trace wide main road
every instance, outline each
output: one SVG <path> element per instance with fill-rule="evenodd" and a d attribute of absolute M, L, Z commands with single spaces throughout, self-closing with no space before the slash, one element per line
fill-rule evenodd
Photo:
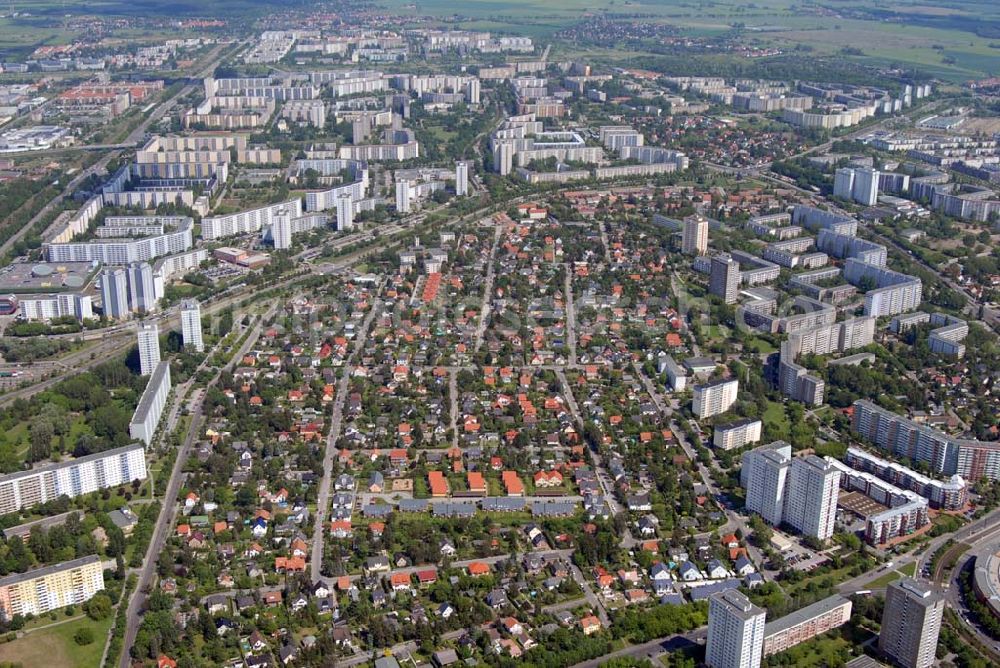
<path fill-rule="evenodd" d="M 162 507 L 139 574 L 136 588 L 133 592 L 128 603 L 123 649 L 119 662 L 120 668 L 128 668 L 131 664 L 130 649 L 134 643 L 141 620 L 142 609 L 153 582 L 158 555 L 164 548 L 169 530 L 173 525 L 177 508 L 177 498 L 184 478 L 183 469 L 193 444 L 200 434 L 204 416 L 204 392 L 196 392 L 189 405 L 192 417 L 186 437 L 178 453 L 162 498 Z M 226 366 L 219 369 L 207 386 L 212 386 L 218 381 L 224 370 L 232 368 L 257 342 L 264 323 L 276 312 L 278 303 L 277 300 L 267 313 L 258 320 L 252 332 Z M 203 362 L 199 368 L 203 368 L 207 362 Z M 208 355 L 206 361 L 212 356 Z"/>

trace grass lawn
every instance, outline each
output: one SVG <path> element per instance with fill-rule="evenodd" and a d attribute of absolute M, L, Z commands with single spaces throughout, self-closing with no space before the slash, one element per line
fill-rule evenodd
<path fill-rule="evenodd" d="M 0 645 L 0 653 L 4 661 L 27 666 L 45 666 L 49 668 L 95 668 L 99 666 L 106 638 L 114 620 L 114 615 L 100 622 L 95 622 L 84 616 L 32 632 L 12 642 Z M 85 646 L 77 645 L 73 639 L 74 634 L 82 627 L 89 627 L 93 632 L 95 641 Z M 64 618 L 60 612 L 60 620 Z"/>
<path fill-rule="evenodd" d="M 76 417 L 71 424 L 69 432 L 66 438 L 66 444 L 74 444 L 80 436 L 86 433 L 91 433 L 85 418 L 82 414 Z"/>
<path fill-rule="evenodd" d="M 903 574 L 895 570 L 893 570 L 888 572 L 876 579 L 870 582 L 869 585 L 872 589 L 882 588 L 893 582 L 902 578 Z"/>
<path fill-rule="evenodd" d="M 764 339 L 755 337 L 749 340 L 746 344 L 747 349 L 760 354 L 770 354 L 778 350 L 768 341 Z"/>
<path fill-rule="evenodd" d="M 458 133 L 445 129 L 443 126 L 433 125 L 426 126 L 427 131 L 442 143 L 446 143 L 452 140 Z"/>
<path fill-rule="evenodd" d="M 27 422 L 20 422 L 14 428 L 7 431 L 4 436 L 6 442 L 12 444 L 16 449 L 16 455 L 22 461 L 27 454 L 30 443 L 28 436 L 28 432 L 29 426 Z"/>
<path fill-rule="evenodd" d="M 728 329 L 719 325 L 711 325 L 705 329 L 707 336 L 712 339 L 725 339 L 728 335 Z"/>
<path fill-rule="evenodd" d="M 913 577 L 916 571 L 916 562 L 912 562 L 897 569 L 888 572 L 870 583 L 870 588 L 879 588 L 884 587 L 893 582 L 904 577 Z"/>
<path fill-rule="evenodd" d="M 762 420 L 765 425 L 772 425 L 781 432 L 785 433 L 790 427 L 784 405 L 778 402 L 769 402 L 767 407 L 762 416 Z"/>
<path fill-rule="evenodd" d="M 794 596 L 801 590 L 806 589 L 810 582 L 826 580 L 834 584 L 846 580 L 849 576 L 851 566 L 844 566 L 844 567 L 819 574 L 809 574 L 802 580 L 793 584 L 782 584 L 782 588 L 789 597 Z"/>
<path fill-rule="evenodd" d="M 852 644 L 834 632 L 822 635 L 802 643 L 775 656 L 792 660 L 788 663 L 782 662 L 775 662 L 770 665 L 793 665 L 799 668 L 814 666 L 829 666 L 842 665 L 849 656 Z"/>
<path fill-rule="evenodd" d="M 962 517 L 953 515 L 939 514 L 938 516 L 933 518 L 932 522 L 935 526 L 936 530 L 941 533 L 948 533 L 956 531 L 966 523 Z"/>

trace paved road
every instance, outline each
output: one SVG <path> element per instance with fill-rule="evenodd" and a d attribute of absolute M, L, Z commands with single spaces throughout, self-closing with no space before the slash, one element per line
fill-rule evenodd
<path fill-rule="evenodd" d="M 979 543 L 994 535 L 1000 528 L 1000 507 L 988 513 L 978 520 L 970 523 L 953 533 L 936 537 L 930 541 L 927 548 L 917 557 L 917 572 L 920 573 L 929 563 L 937 549 L 950 539 L 956 542 L 965 542 L 971 544 Z M 905 559 L 910 556 L 906 555 Z"/>
<path fill-rule="evenodd" d="M 586 596 L 573 599 L 559 603 L 545 606 L 542 607 L 542 612 L 550 614 L 564 610 L 572 610 L 580 607 L 584 607 L 588 605 L 589 601 Z"/>
<path fill-rule="evenodd" d="M 583 591 L 586 600 L 600 620 L 605 629 L 611 625 L 610 619 L 602 602 L 596 595 L 593 590 L 589 581 L 582 572 L 572 561 L 568 561 L 570 572 L 574 579 Z"/>
<path fill-rule="evenodd" d="M 575 310 L 572 286 L 572 279 L 573 275 L 571 265 L 566 264 L 564 268 L 565 273 L 564 284 L 564 297 L 566 316 L 566 329 L 565 334 L 567 341 L 569 351 L 568 364 L 574 367 L 577 363 L 576 326 L 575 325 Z"/>
<path fill-rule="evenodd" d="M 120 668 L 127 668 L 131 663 L 130 650 L 135 641 L 148 591 L 152 587 L 158 555 L 163 549 L 175 518 L 178 506 L 176 502 L 184 477 L 183 469 L 193 445 L 201 433 L 201 428 L 204 418 L 203 410 L 205 393 L 199 392 L 190 400 L 191 420 L 187 435 L 179 451 L 163 496 L 162 508 L 145 556 L 136 587 L 127 605 L 127 624 L 124 636 L 123 650 L 119 663 Z M 258 321 L 252 333 L 226 366 L 218 370 L 207 386 L 217 383 L 224 369 L 230 369 L 256 344 L 264 322 L 277 309 L 277 303 L 265 318 Z M 205 365 L 211 354 L 201 366 Z"/>
<path fill-rule="evenodd" d="M 715 482 L 711 472 L 698 458 L 695 450 L 687 441 L 684 433 L 678 426 L 673 417 L 673 410 L 638 363 L 633 362 L 633 370 L 644 386 L 661 416 L 669 422 L 669 427 L 675 439 L 682 448 L 689 459 L 696 465 L 703 483 L 708 490 L 712 498 L 719 501 L 723 495 Z M 734 511 L 722 505 L 722 509 L 727 518 L 727 524 L 717 530 L 720 534 L 739 528 L 744 536 L 752 534 L 745 519 Z M 764 556 L 756 546 L 748 543 L 747 548 L 749 556 L 754 563 L 758 565 L 758 570 L 765 579 L 768 573 L 763 568 Z"/>
<path fill-rule="evenodd" d="M 473 351 L 478 352 L 482 344 L 489 319 L 493 294 L 493 286 L 495 278 L 495 260 L 502 233 L 501 225 L 495 225 L 493 241 L 488 259 L 487 272 L 484 284 L 481 313 L 477 327 L 474 340 Z"/>
<path fill-rule="evenodd" d="M 68 372 L 82 372 L 104 363 L 110 358 L 123 353 L 135 345 L 135 334 L 139 321 L 133 320 L 104 329 L 67 336 L 83 336 L 87 340 L 101 339 L 99 347 L 82 350 L 60 358 L 60 365 Z M 250 297 L 252 293 L 264 290 L 275 290 L 290 286 L 305 279 L 305 275 L 297 275 L 263 288 L 247 286 L 237 292 L 226 295 L 220 299 L 202 303 L 202 315 L 209 315 L 225 309 Z M 13 389 L 0 396 L 0 406 L 19 398 L 27 398 L 57 384 L 69 374 L 64 372 L 61 376 L 41 381 L 25 387 Z M 180 304 L 176 305 L 147 318 L 143 322 L 156 322 L 161 332 L 180 328 Z"/>
<path fill-rule="evenodd" d="M 949 539 L 959 542 L 978 542 L 994 536 L 996 532 L 1000 530 L 1000 508 L 989 513 L 981 519 L 967 525 L 953 533 L 936 537 L 931 540 L 920 554 L 906 554 L 894 558 L 892 570 L 897 570 L 911 563 L 916 562 L 916 576 L 922 579 L 922 572 L 929 564 L 934 555 Z M 838 589 L 841 593 L 846 595 L 857 591 L 866 589 L 868 584 L 885 574 L 888 570 L 880 568 L 853 578 L 838 585 Z M 970 541 L 969 538 L 975 538 L 975 541 Z"/>
<path fill-rule="evenodd" d="M 959 613 L 963 621 L 971 618 L 961 599 L 958 581 L 961 570 L 965 567 L 976 547 L 996 540 L 1000 530 L 1000 509 L 996 509 L 980 519 L 965 526 L 953 533 L 940 536 L 932 539 L 920 554 L 906 554 L 893 559 L 892 569 L 881 568 L 865 573 L 840 584 L 837 588 L 842 595 L 850 595 L 859 591 L 870 589 L 874 592 L 880 591 L 869 586 L 873 581 L 892 571 L 916 562 L 916 578 L 926 581 L 922 574 L 924 568 L 928 567 L 933 555 L 950 539 L 958 543 L 964 542 L 973 546 L 956 563 L 949 579 L 949 583 L 940 589 L 948 602 Z M 988 648 L 995 648 L 997 643 L 975 624 L 964 622 L 968 629 Z M 996 658 L 1000 661 L 1000 653 Z"/>
<path fill-rule="evenodd" d="M 107 171 L 107 167 L 111 160 L 119 155 L 117 151 L 105 156 L 89 167 L 81 171 L 62 187 L 61 192 L 40 209 L 37 214 L 28 221 L 22 228 L 18 230 L 0 246 L 0 255 L 6 254 L 23 238 L 31 231 L 38 222 L 61 206 L 64 201 L 86 180 L 90 177 Z"/>
<path fill-rule="evenodd" d="M 942 593 L 947 601 L 958 614 L 966 633 L 971 633 L 982 646 L 996 665 L 1000 665 L 1000 643 L 989 635 L 970 612 L 962 595 L 960 580 L 966 571 L 974 567 L 974 559 L 978 551 L 995 544 L 1000 533 L 1000 514 L 996 514 L 985 523 L 977 522 L 978 528 L 964 536 L 964 542 L 970 544 L 970 549 L 961 555 L 951 572 L 948 583 L 943 588 Z"/>
<path fill-rule="evenodd" d="M 453 368 L 448 370 L 449 386 L 449 427 L 453 434 L 452 441 L 452 447 L 458 447 L 459 441 L 459 435 L 457 427 L 459 408 L 458 396 L 459 392 L 457 385 L 457 369 Z"/>
<path fill-rule="evenodd" d="M 497 555 L 453 561 L 449 565 L 454 568 L 464 568 L 474 563 L 483 563 L 493 566 L 504 563 L 519 556 L 511 553 L 506 553 Z M 393 575 L 405 574 L 412 575 L 422 570 L 439 567 L 437 564 L 420 564 L 390 570 L 381 574 L 382 579 L 388 579 Z M 568 562 L 573 552 L 572 548 L 571 549 L 549 550 L 534 551 L 529 553 L 551 560 L 561 559 Z M 322 581 L 333 585 L 340 576 L 318 576 L 315 581 Z M 351 582 L 359 581 L 365 576 L 361 574 L 351 574 L 347 576 Z"/>
<path fill-rule="evenodd" d="M 1000 332 L 1000 310 L 982 303 L 967 291 L 966 287 L 958 283 L 943 273 L 936 267 L 924 261 L 918 255 L 911 255 L 910 251 L 894 240 L 877 233 L 868 228 L 867 232 L 878 241 L 887 246 L 891 246 L 897 249 L 901 254 L 909 256 L 915 262 L 935 275 L 938 279 L 952 290 L 964 296 L 967 301 L 964 312 L 974 319 L 978 319 L 984 322 L 996 331 Z"/>
<path fill-rule="evenodd" d="M 612 263 L 612 259 L 606 225 L 604 221 L 599 221 L 599 230 L 604 251 L 604 258 L 609 268 Z"/>
<path fill-rule="evenodd" d="M 830 149 L 835 142 L 844 141 L 850 141 L 871 133 L 883 129 L 886 125 L 900 121 L 903 116 L 891 116 L 875 124 L 867 125 L 847 134 L 834 137 L 823 143 L 788 156 L 782 160 L 791 160 L 815 153 L 821 153 Z M 774 163 L 768 162 L 754 166 L 734 167 L 702 161 L 701 164 L 714 171 L 745 177 L 768 178 L 763 172 L 769 171 Z M 945 102 L 944 100 L 937 100 L 926 103 L 920 107 L 908 109 L 907 114 L 925 113 L 936 108 Z M 810 191 L 804 191 L 812 195 L 816 194 Z M 790 185 L 786 182 L 781 181 L 785 186 Z"/>
<path fill-rule="evenodd" d="M 601 489 L 612 515 L 617 515 L 624 510 L 615 498 L 611 483 L 610 475 L 604 467 L 600 453 L 591 449 L 591 456 Z M 543 367 L 554 371 L 560 383 L 565 400 L 572 416 L 582 433 L 584 422 L 570 384 L 565 374 L 564 368 L 558 367 Z M 630 532 L 626 527 L 626 534 L 623 540 L 623 546 L 630 548 L 635 544 Z"/>
<path fill-rule="evenodd" d="M 336 444 L 340 436 L 343 418 L 343 412 L 347 397 L 351 371 L 354 365 L 354 361 L 364 348 L 371 325 L 376 315 L 382 311 L 381 299 L 376 297 L 358 332 L 350 355 L 343 367 L 343 375 L 337 386 L 324 459 L 324 473 L 319 487 L 316 516 L 314 520 L 314 532 L 311 550 L 311 575 L 314 582 L 319 580 L 323 557 L 324 545 L 323 530 L 326 522 L 333 476 L 333 462 L 337 452 Z M 377 294 L 381 292 L 384 281 L 377 288 Z"/>

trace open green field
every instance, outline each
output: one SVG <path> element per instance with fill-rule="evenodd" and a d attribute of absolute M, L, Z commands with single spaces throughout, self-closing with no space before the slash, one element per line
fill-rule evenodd
<path fill-rule="evenodd" d="M 785 432 L 790 426 L 784 405 L 778 402 L 768 402 L 767 408 L 764 412 L 761 419 L 765 425 L 772 425 L 780 431 Z"/>
<path fill-rule="evenodd" d="M 777 351 L 777 348 L 767 340 L 755 337 L 749 340 L 746 344 L 746 348 L 751 351 L 762 354 L 770 354 Z"/>
<path fill-rule="evenodd" d="M 264 0 L 173 0 L 168 3 L 161 0 L 8 0 L 3 7 L 5 11 L 12 10 L 17 13 L 24 13 L 41 16 L 61 16 L 65 13 L 75 14 L 74 9 L 85 6 L 88 13 L 96 15 L 167 16 L 224 16 L 237 15 L 253 10 L 274 9 L 274 3 Z M 315 4 L 306 0 L 283 0 L 282 6 L 290 8 L 299 8 Z"/>
<path fill-rule="evenodd" d="M 12 642 L 0 645 L 0 656 L 4 661 L 25 666 L 45 666 L 49 668 L 97 668 L 100 664 L 106 639 L 114 620 L 113 616 L 97 623 L 85 616 L 80 617 L 31 632 Z M 93 632 L 95 641 L 85 646 L 77 645 L 73 638 L 77 630 L 88 626 Z M 59 622 L 64 619 L 60 611 Z"/>
<path fill-rule="evenodd" d="M 451 28 L 503 31 L 541 38 L 602 13 L 616 14 L 626 20 L 669 24 L 687 36 L 710 36 L 738 30 L 746 41 L 789 50 L 799 45 L 816 55 L 835 55 L 858 63 L 884 66 L 894 64 L 915 65 L 928 74 L 955 81 L 1000 73 L 1000 4 L 984 0 L 947 0 L 941 3 L 896 2 L 886 7 L 873 8 L 870 4 L 850 1 L 831 6 L 805 6 L 792 0 L 763 0 L 753 3 L 724 0 L 697 2 L 678 0 L 636 2 L 613 0 L 555 0 L 545 3 L 522 0 L 470 0 L 459 7 L 444 0 L 381 0 L 379 4 L 403 16 L 434 15 Z M 609 49 L 596 53 L 586 45 L 556 44 L 552 55 L 565 56 L 589 55 L 618 60 L 639 54 Z M 848 55 L 840 52 L 844 48 L 859 51 Z"/>
<path fill-rule="evenodd" d="M 440 25 L 455 29 L 486 30 L 531 36 L 543 42 L 559 31 L 606 12 L 617 20 L 667 24 L 684 36 L 699 37 L 727 34 L 748 45 L 778 47 L 787 52 L 798 47 L 815 56 L 831 56 L 860 64 L 917 66 L 923 73 L 953 81 L 1000 74 L 1000 4 L 989 0 L 898 1 L 878 6 L 856 0 L 847 0 L 833 4 L 802 4 L 793 0 L 760 0 L 751 4 L 736 0 L 553 0 L 542 4 L 532 0 L 469 0 L 458 5 L 444 0 L 375 0 L 373 4 L 399 17 L 437 17 Z M 15 18 L 6 13 L 0 20 L 0 50 L 28 51 L 38 45 L 65 43 L 73 38 L 72 20 L 83 16 L 217 17 L 229 20 L 233 26 L 249 28 L 254 19 L 276 8 L 265 0 L 174 0 L 168 3 L 156 0 L 13 0 L 3 9 L 22 13 Z M 596 49 L 587 43 L 554 43 L 553 58 L 586 56 L 616 61 L 651 54 L 657 45 L 625 50 L 612 45 Z M 168 27 L 153 29 L 142 27 L 115 29 L 113 37 L 134 40 L 176 30 Z M 285 12 L 318 7 L 308 0 L 286 0 L 280 6 Z M 732 55 L 745 63 L 758 62 Z"/>

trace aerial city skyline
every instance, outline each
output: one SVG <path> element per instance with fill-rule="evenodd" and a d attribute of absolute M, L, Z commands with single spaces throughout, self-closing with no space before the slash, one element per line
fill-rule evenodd
<path fill-rule="evenodd" d="M 0 11 L 0 666 L 28 668 L 176 668 L 533 666 L 586 668 L 959 667 L 1000 665 L 1000 101 L 999 8 L 979 0 L 908 6 L 640 2 L 472 3 L 332 2 L 86 3 L 15 0 Z"/>

